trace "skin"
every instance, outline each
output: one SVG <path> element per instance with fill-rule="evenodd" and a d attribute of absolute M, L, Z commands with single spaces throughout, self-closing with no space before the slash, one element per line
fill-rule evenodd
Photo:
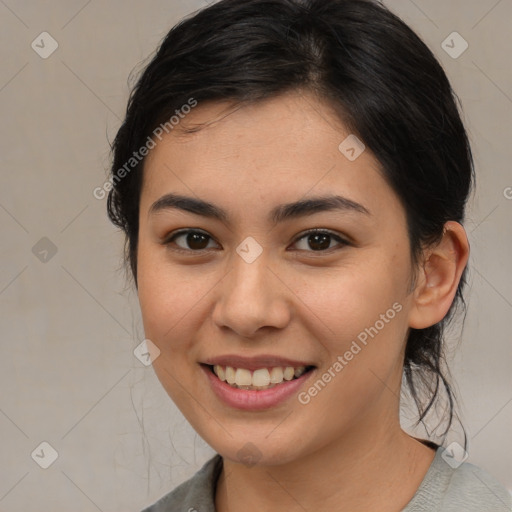
<path fill-rule="evenodd" d="M 146 337 L 162 351 L 152 364 L 162 385 L 196 431 L 225 459 L 215 496 L 217 511 L 399 511 L 410 501 L 431 464 L 435 452 L 400 429 L 399 401 L 405 342 L 409 327 L 424 328 L 441 320 L 449 310 L 470 251 L 463 226 L 449 221 L 442 242 L 425 251 L 425 261 L 416 268 L 412 266 L 404 208 L 379 171 L 379 164 L 368 148 L 355 161 L 349 161 L 337 148 L 349 133 L 328 105 L 309 93 L 296 91 L 236 109 L 223 102 L 199 104 L 180 124 L 180 128 L 209 123 L 191 135 L 176 130 L 165 136 L 147 156 L 141 197 L 138 255 L 138 291 Z M 247 356 L 269 354 L 308 361 L 317 367 L 305 390 L 322 375 L 366 328 L 370 327 L 397 302 L 403 309 L 305 406 L 294 396 L 281 405 L 262 411 L 240 411 L 223 404 L 214 394 L 198 363 L 212 356 L 235 353 Z M 335 193 L 362 204 L 371 215 L 348 211 L 325 211 L 277 224 L 267 221 L 268 211 L 280 204 Z M 150 213 L 151 204 L 169 192 L 204 199 L 226 210 L 230 224 L 172 208 Z M 191 249 L 184 235 L 169 245 L 162 243 L 173 231 L 186 228 L 207 232 L 202 251 Z M 350 241 L 347 245 L 328 237 L 325 251 L 314 251 L 314 242 L 302 233 L 310 228 L 329 230 Z M 235 250 L 248 235 L 254 238 L 264 250 L 256 260 L 248 264 Z M 255 465 L 242 464 L 237 452 L 249 442 L 257 447 L 259 459 Z"/>

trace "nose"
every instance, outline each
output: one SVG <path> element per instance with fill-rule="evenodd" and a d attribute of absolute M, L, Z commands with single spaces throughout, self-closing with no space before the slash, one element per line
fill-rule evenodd
<path fill-rule="evenodd" d="M 219 295 L 212 314 L 214 323 L 220 328 L 228 328 L 235 332 L 242 337 L 253 337 L 261 330 L 272 328 L 283 329 L 290 321 L 290 298 L 291 293 L 278 277 L 275 271 L 269 268 L 265 252 L 252 263 L 248 263 L 237 254 L 233 255 L 231 269 L 218 285 L 218 291 Z"/>

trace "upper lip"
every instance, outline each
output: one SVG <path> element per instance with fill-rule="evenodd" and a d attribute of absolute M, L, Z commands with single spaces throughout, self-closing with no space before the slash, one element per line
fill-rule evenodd
<path fill-rule="evenodd" d="M 229 366 L 235 368 L 242 368 L 254 371 L 261 368 L 284 367 L 293 367 L 295 368 L 303 366 L 307 367 L 313 365 L 307 362 L 295 360 L 279 356 L 265 355 L 247 357 L 236 355 L 223 355 L 206 359 L 202 364 L 211 365 Z"/>

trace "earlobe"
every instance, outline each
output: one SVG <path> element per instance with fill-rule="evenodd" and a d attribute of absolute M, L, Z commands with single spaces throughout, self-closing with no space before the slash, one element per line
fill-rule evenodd
<path fill-rule="evenodd" d="M 413 300 L 409 316 L 409 326 L 416 329 L 422 329 L 436 324 L 445 317 L 454 299 L 461 277 L 469 257 L 469 244 L 465 230 L 459 222 L 449 221 L 445 225 L 442 240 L 434 247 L 428 248 L 425 252 L 424 263 L 419 270 L 419 274 L 413 294 Z"/>

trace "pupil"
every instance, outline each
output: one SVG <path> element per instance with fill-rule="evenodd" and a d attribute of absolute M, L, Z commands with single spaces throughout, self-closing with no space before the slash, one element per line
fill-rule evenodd
<path fill-rule="evenodd" d="M 208 242 L 204 243 L 207 237 L 206 235 L 199 233 L 189 233 L 187 236 L 187 244 L 188 242 L 190 248 L 200 250 L 205 248 L 207 244 L 207 243 Z"/>
<path fill-rule="evenodd" d="M 330 235 L 326 234 L 315 234 L 309 235 L 310 245 L 313 250 L 319 250 L 326 249 L 330 246 L 329 241 Z M 313 240 L 312 244 L 311 240 Z"/>
<path fill-rule="evenodd" d="M 313 250 L 318 251 L 324 250 L 329 248 L 330 242 L 330 234 L 320 234 L 316 233 L 316 234 L 309 235 L 310 246 Z M 204 249 L 207 245 L 207 236 L 203 234 L 199 233 L 189 233 L 187 236 L 187 242 L 190 248 L 199 250 Z"/>

